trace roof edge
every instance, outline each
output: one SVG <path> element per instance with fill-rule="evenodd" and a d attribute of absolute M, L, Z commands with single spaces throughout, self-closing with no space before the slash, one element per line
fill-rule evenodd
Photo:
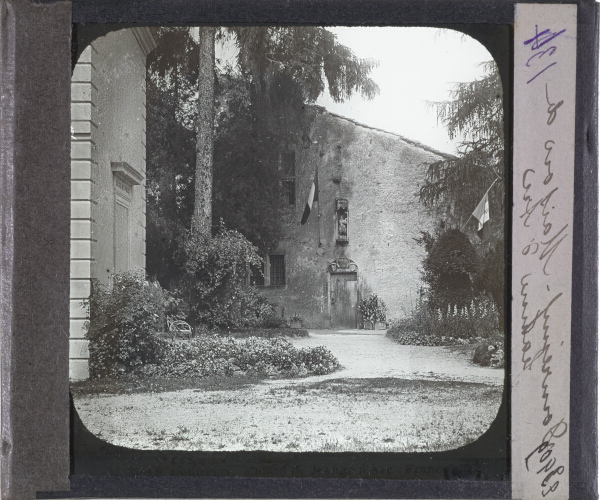
<path fill-rule="evenodd" d="M 327 114 L 335 118 L 349 122 L 356 126 L 370 130 L 394 136 L 400 139 L 404 142 L 410 145 L 415 146 L 423 150 L 434 154 L 446 159 L 456 159 L 456 156 L 451 154 L 442 152 L 424 144 L 407 138 L 399 134 L 375 127 L 367 125 L 350 118 L 334 113 L 319 105 L 314 105 L 314 108 L 322 114 Z"/>

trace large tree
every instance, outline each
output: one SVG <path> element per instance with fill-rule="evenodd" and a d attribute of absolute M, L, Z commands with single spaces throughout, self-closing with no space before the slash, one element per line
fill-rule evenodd
<path fill-rule="evenodd" d="M 147 256 L 147 269 L 150 274 L 156 276 L 164 286 L 170 287 L 176 283 L 181 275 L 182 263 L 181 247 L 183 236 L 190 228 L 194 201 L 195 153 L 196 138 L 194 121 L 196 113 L 194 109 L 197 96 L 198 47 L 186 28 L 160 28 L 158 32 L 158 46 L 148 57 L 147 90 L 147 229 L 146 234 Z"/>
<path fill-rule="evenodd" d="M 438 120 L 447 128 L 449 138 L 461 138 L 457 153 L 454 157 L 442 159 L 429 165 L 426 177 L 420 191 L 421 201 L 427 205 L 435 205 L 441 203 L 453 203 L 457 216 L 469 216 L 489 187 L 493 184 L 490 194 L 490 211 L 494 211 L 496 223 L 503 217 L 505 189 L 504 180 L 504 129 L 502 89 L 501 81 L 495 61 L 484 63 L 485 74 L 483 78 L 470 82 L 456 84 L 448 101 L 433 103 L 437 110 Z"/>
<path fill-rule="evenodd" d="M 222 218 L 229 227 L 237 228 L 263 251 L 268 251 L 280 238 L 281 218 L 279 208 L 283 198 L 279 183 L 278 154 L 285 146 L 300 142 L 306 130 L 308 113 L 304 112 L 305 106 L 313 103 L 326 90 L 337 101 L 341 101 L 356 93 L 371 99 L 378 91 L 378 87 L 368 76 L 375 63 L 368 60 L 360 60 L 346 47 L 338 43 L 332 33 L 322 28 L 306 27 L 235 27 L 221 33 L 221 38 L 237 48 L 235 64 L 220 73 L 218 78 L 214 183 L 214 223 Z"/>
<path fill-rule="evenodd" d="M 280 239 L 281 216 L 279 206 L 283 197 L 279 186 L 278 153 L 283 147 L 305 140 L 308 114 L 303 110 L 326 91 L 337 101 L 342 101 L 357 93 L 368 99 L 378 94 L 378 88 L 369 75 L 376 62 L 357 58 L 350 49 L 338 43 L 334 34 L 324 28 L 314 27 L 232 27 L 221 35 L 237 48 L 236 65 L 220 76 L 218 127 L 215 154 L 215 218 L 223 218 L 227 224 L 238 229 L 265 252 Z"/>
<path fill-rule="evenodd" d="M 450 138 L 460 138 L 461 142 L 454 157 L 445 158 L 429 165 L 426 176 L 420 190 L 420 199 L 426 206 L 446 205 L 454 208 L 446 223 L 452 225 L 464 225 L 479 202 L 489 188 L 490 228 L 485 239 L 471 238 L 482 262 L 477 282 L 480 291 L 491 295 L 499 308 L 502 319 L 504 314 L 505 248 L 505 175 L 503 95 L 500 75 L 494 61 L 483 64 L 485 73 L 483 77 L 472 82 L 456 84 L 448 101 L 435 103 L 439 120 L 447 129 Z M 471 218 L 470 224 L 476 227 L 477 221 Z"/>
<path fill-rule="evenodd" d="M 213 181 L 214 123 L 215 81 L 214 73 L 215 69 L 215 38 L 216 28 L 208 26 L 199 28 L 198 47 L 199 58 L 198 73 L 198 109 L 196 129 L 197 138 L 196 147 L 195 196 L 192 224 L 192 233 L 210 237 L 212 220 L 212 187 Z"/>
<path fill-rule="evenodd" d="M 265 252 L 279 237 L 278 203 L 280 196 L 277 167 L 277 151 L 282 145 L 295 141 L 302 128 L 300 122 L 303 106 L 314 103 L 321 93 L 328 91 L 337 102 L 357 93 L 371 99 L 378 91 L 378 87 L 368 76 L 375 62 L 358 59 L 347 47 L 338 43 L 334 35 L 323 28 L 305 27 L 234 27 L 219 30 L 200 28 L 200 44 L 196 43 L 186 28 L 163 28 L 160 32 L 159 47 L 151 57 L 158 60 L 150 65 L 149 82 L 154 81 L 156 92 L 148 94 L 154 101 L 148 105 L 161 108 L 163 102 L 168 109 L 156 110 L 172 118 L 157 129 L 153 136 L 172 154 L 161 162 L 156 159 L 165 154 L 161 147 L 149 152 L 151 167 L 170 171 L 162 173 L 149 173 L 151 177 L 165 180 L 153 184 L 155 193 L 150 201 L 157 201 L 163 215 L 170 212 L 164 205 L 177 200 L 177 217 L 189 217 L 188 221 L 179 220 L 181 227 L 206 234 L 212 207 L 212 226 L 217 225 L 222 217 L 228 227 L 239 230 Z M 214 65 L 214 38 L 237 47 L 237 59 L 230 66 Z M 183 142 L 189 143 L 189 131 L 196 132 L 195 158 L 189 163 L 189 149 L 183 150 Z M 161 240 L 164 260 L 177 244 L 171 237 Z M 187 92 L 189 78 L 197 77 L 197 94 Z M 178 92 L 183 98 L 177 103 L 172 102 L 170 96 Z M 165 139 L 179 133 L 178 140 Z M 149 119 L 149 129 L 157 126 Z"/>

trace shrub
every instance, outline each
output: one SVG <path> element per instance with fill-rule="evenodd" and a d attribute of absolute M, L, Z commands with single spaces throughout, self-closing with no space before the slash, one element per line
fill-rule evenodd
<path fill-rule="evenodd" d="M 455 339 L 470 340 L 480 338 L 501 338 L 502 334 L 499 328 L 499 314 L 494 302 L 490 298 L 483 296 L 473 300 L 468 307 L 459 308 L 450 306 L 444 311 L 442 309 L 432 310 L 423 302 L 419 303 L 407 317 L 392 323 L 388 330 L 388 335 L 403 343 L 411 343 L 415 345 L 449 345 L 447 339 Z M 419 341 L 419 337 L 427 338 L 427 340 Z"/>
<path fill-rule="evenodd" d="M 178 377 L 202 377 L 216 375 L 230 375 L 237 372 L 249 372 L 267 375 L 274 375 L 284 373 L 295 375 L 330 373 L 339 367 L 339 362 L 332 353 L 323 347 L 300 349 L 295 348 L 289 341 L 281 338 L 267 339 L 252 337 L 242 340 L 237 340 L 230 337 L 223 338 L 217 335 L 195 338 L 189 342 L 168 344 L 158 364 L 142 366 L 140 373 L 151 376 Z"/>
<path fill-rule="evenodd" d="M 241 307 L 243 314 L 241 321 L 232 326 L 241 326 L 253 328 L 280 328 L 285 326 L 285 320 L 277 315 L 275 307 L 253 287 L 249 287 L 240 291 L 240 296 L 243 296 L 243 301 Z"/>
<path fill-rule="evenodd" d="M 89 341 L 89 371 L 92 378 L 112 376 L 119 372 L 129 372 L 142 365 L 157 362 L 167 343 L 158 333 L 164 330 L 165 323 L 164 306 L 164 295 L 158 283 L 149 283 L 142 273 L 129 272 L 113 276 L 112 286 L 93 282 L 91 298 L 83 302 L 89 312 L 86 337 Z"/>
<path fill-rule="evenodd" d="M 478 256 L 467 235 L 458 229 L 449 229 L 439 235 L 434 242 L 429 242 L 428 254 L 423 263 L 423 277 L 429 286 L 429 304 L 431 308 L 446 310 L 447 306 L 463 308 L 468 305 L 474 297 L 474 288 L 471 278 L 475 276 L 479 270 Z"/>
<path fill-rule="evenodd" d="M 385 322 L 386 320 L 386 315 L 387 307 L 383 300 L 379 299 L 377 295 L 373 294 L 360 300 L 358 308 L 364 322 L 365 321 L 378 322 L 376 321 Z"/>
<path fill-rule="evenodd" d="M 309 336 L 307 329 L 283 327 L 249 327 L 251 328 L 237 329 L 232 329 L 227 331 L 223 331 L 217 334 L 224 336 L 230 336 L 237 338 L 259 337 L 264 338 L 291 337 L 296 338 Z"/>
<path fill-rule="evenodd" d="M 473 356 L 473 362 L 482 366 L 489 366 L 503 368 L 504 366 L 504 354 L 503 343 L 501 342 L 487 340 L 480 343 L 476 347 Z"/>
<path fill-rule="evenodd" d="M 392 324 L 388 330 L 386 335 L 392 338 L 393 340 L 402 345 L 425 346 L 439 346 L 462 345 L 472 344 L 482 340 L 474 337 L 469 339 L 465 339 L 447 336 L 441 336 L 430 334 L 419 334 L 415 332 L 399 330 L 396 324 Z"/>
<path fill-rule="evenodd" d="M 262 305 L 254 288 L 246 286 L 246 278 L 250 267 L 259 267 L 262 261 L 255 246 L 250 243 L 241 233 L 233 230 L 227 230 L 222 226 L 216 237 L 189 234 L 185 243 L 186 271 L 183 282 L 191 309 L 192 320 L 196 323 L 206 323 L 212 326 L 242 326 L 251 320 L 256 313 L 256 307 Z M 257 314 L 260 318 L 260 309 Z"/>

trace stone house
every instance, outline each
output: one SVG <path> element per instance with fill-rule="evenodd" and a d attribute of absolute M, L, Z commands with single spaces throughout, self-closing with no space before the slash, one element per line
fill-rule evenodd
<path fill-rule="evenodd" d="M 83 52 L 74 68 L 71 86 L 71 252 L 70 295 L 70 379 L 83 379 L 88 377 L 88 348 L 85 333 L 86 312 L 82 306 L 82 300 L 89 297 L 93 278 L 107 284 L 114 273 L 137 269 L 145 269 L 146 207 L 145 183 L 146 161 L 146 60 L 148 53 L 157 46 L 149 28 L 141 27 L 115 31 L 93 41 Z"/>
<path fill-rule="evenodd" d="M 310 107 L 304 112 L 310 114 L 302 140 L 283 149 L 280 154 L 280 168 L 285 194 L 281 215 L 284 220 L 284 236 L 275 250 L 265 257 L 264 277 L 254 278 L 265 296 L 279 307 L 279 312 L 288 319 L 297 314 L 302 318 L 304 326 L 326 328 L 355 328 L 361 324 L 357 306 L 360 298 L 375 293 L 387 304 L 387 320 L 405 316 L 414 306 L 423 285 L 419 270 L 425 252 L 414 239 L 421 235 L 420 231 L 433 230 L 438 220 L 436 214 L 419 203 L 418 192 L 428 164 L 449 156 L 395 134 L 369 127 L 329 112 L 319 107 Z M 315 204 L 306 225 L 300 223 L 310 188 L 318 169 L 319 207 Z"/>

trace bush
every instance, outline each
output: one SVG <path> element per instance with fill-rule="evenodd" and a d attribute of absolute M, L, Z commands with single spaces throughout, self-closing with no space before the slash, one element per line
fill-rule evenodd
<path fill-rule="evenodd" d="M 401 345 L 426 346 L 439 346 L 462 345 L 467 345 L 476 343 L 481 341 L 482 339 L 477 337 L 467 338 L 469 339 L 449 336 L 439 336 L 435 334 L 422 333 L 420 334 L 413 331 L 407 331 L 399 329 L 398 323 L 393 323 L 385 334 Z"/>
<path fill-rule="evenodd" d="M 448 306 L 462 308 L 468 305 L 474 298 L 474 288 L 471 277 L 475 277 L 479 270 L 478 256 L 467 235 L 458 229 L 449 229 L 438 236 L 435 241 L 423 240 L 425 244 L 429 243 L 428 254 L 423 263 L 423 277 L 429 286 L 429 305 L 433 308 L 439 308 L 445 311 Z"/>
<path fill-rule="evenodd" d="M 89 312 L 86 337 L 89 341 L 89 371 L 92 378 L 112 376 L 120 372 L 129 372 L 143 365 L 157 362 L 166 346 L 166 341 L 158 334 L 164 330 L 165 323 L 164 306 L 164 295 L 158 283 L 149 283 L 141 273 L 130 272 L 113 276 L 113 286 L 99 284 L 97 281 L 93 282 L 91 298 L 83 302 Z"/>
<path fill-rule="evenodd" d="M 473 362 L 482 366 L 488 366 L 500 368 L 503 368 L 505 363 L 504 356 L 504 347 L 503 342 L 499 341 L 488 340 L 481 342 L 476 346 L 473 357 Z"/>
<path fill-rule="evenodd" d="M 306 329 L 283 327 L 253 327 L 241 329 L 232 329 L 218 333 L 222 336 L 231 336 L 235 338 L 242 338 L 255 337 L 266 338 L 289 337 L 297 338 L 302 337 L 308 337 L 309 335 Z"/>
<path fill-rule="evenodd" d="M 363 321 L 380 322 L 386 322 L 386 315 L 387 307 L 383 300 L 379 299 L 377 295 L 374 294 L 360 300 L 358 307 Z"/>
<path fill-rule="evenodd" d="M 256 248 L 239 232 L 232 230 L 226 230 L 222 225 L 220 231 L 215 237 L 189 234 L 185 243 L 186 265 L 186 273 L 182 281 L 191 309 L 193 323 L 206 323 L 211 326 L 243 326 L 254 319 L 261 314 L 260 308 L 263 304 L 254 288 L 245 286 L 248 270 L 252 267 L 260 267 L 262 261 Z"/>
<path fill-rule="evenodd" d="M 499 314 L 494 302 L 487 297 L 479 297 L 472 301 L 468 307 L 459 308 L 449 306 L 444 312 L 440 309 L 432 310 L 422 302 L 415 307 L 407 317 L 392 323 L 388 329 L 388 335 L 401 343 L 410 343 L 414 345 L 451 345 L 447 342 L 455 343 L 459 339 L 471 342 L 475 339 L 500 338 L 502 334 L 499 328 Z M 419 340 L 420 336 L 424 340 Z"/>
<path fill-rule="evenodd" d="M 253 337 L 242 340 L 215 335 L 196 338 L 189 342 L 169 344 L 157 364 L 142 366 L 140 373 L 147 376 L 176 377 L 203 377 L 217 375 L 231 375 L 237 372 L 247 372 L 268 375 L 286 374 L 297 375 L 330 373 L 339 367 L 339 361 L 324 347 L 297 349 L 287 340 L 279 338 L 275 339 L 265 339 Z"/>

